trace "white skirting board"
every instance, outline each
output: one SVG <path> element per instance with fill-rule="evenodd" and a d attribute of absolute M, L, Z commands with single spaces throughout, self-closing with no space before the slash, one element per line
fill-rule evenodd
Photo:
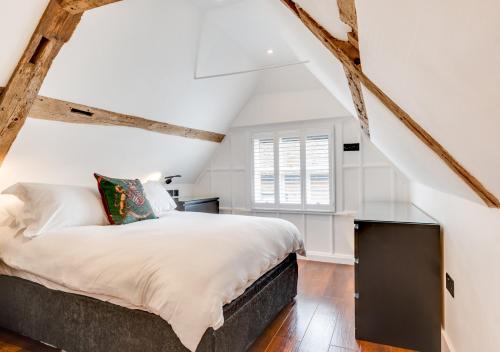
<path fill-rule="evenodd" d="M 311 251 L 307 251 L 307 256 L 305 257 L 299 256 L 300 259 L 315 261 L 325 262 L 338 264 L 349 265 L 354 265 L 354 258 L 352 255 L 338 254 L 333 254 L 326 252 Z"/>
<path fill-rule="evenodd" d="M 441 333 L 441 352 L 456 352 L 456 351 L 452 344 L 450 339 L 445 330 L 442 330 Z"/>

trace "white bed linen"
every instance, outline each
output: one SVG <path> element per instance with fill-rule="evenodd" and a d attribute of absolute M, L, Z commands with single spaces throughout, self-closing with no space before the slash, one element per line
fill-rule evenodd
<path fill-rule="evenodd" d="M 173 211 L 163 218 L 118 226 L 87 226 L 56 230 L 34 239 L 0 233 L 0 259 L 5 263 L 4 270 L 14 274 L 37 277 L 38 282 L 50 288 L 64 287 L 66 291 L 78 293 L 119 304 L 148 311 L 160 316 L 169 323 L 183 344 L 192 351 L 196 349 L 205 331 L 210 327 L 217 329 L 223 325 L 223 305 L 232 301 L 263 274 L 293 252 L 303 253 L 303 244 L 300 233 L 293 224 L 279 219 L 229 215 L 219 215 Z"/>

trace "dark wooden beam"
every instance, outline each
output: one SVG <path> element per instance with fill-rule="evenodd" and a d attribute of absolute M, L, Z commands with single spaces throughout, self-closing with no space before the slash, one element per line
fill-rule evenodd
<path fill-rule="evenodd" d="M 22 127 L 47 73 L 54 59 L 62 47 L 70 38 L 80 20 L 81 14 L 73 15 L 64 10 L 56 0 L 51 0 L 41 18 L 21 58 L 0 98 L 0 164 L 1 164 Z"/>
<path fill-rule="evenodd" d="M 357 50 L 351 43 L 342 41 L 335 38 L 303 9 L 292 0 L 281 0 L 326 47 L 344 66 L 347 71 L 375 96 L 379 99 L 382 104 L 389 110 L 417 137 L 426 145 L 457 175 L 484 201 L 487 206 L 491 207 L 500 208 L 500 202 L 497 197 L 487 190 L 483 184 L 469 172 L 436 140 L 407 113 L 389 97 L 374 83 L 363 73 L 360 63 L 359 54 Z"/>
<path fill-rule="evenodd" d="M 74 14 L 84 13 L 82 12 L 89 10 L 109 4 L 117 2 L 122 0 L 58 0 L 62 8 L 68 12 Z"/>
<path fill-rule="evenodd" d="M 42 96 L 38 96 L 35 100 L 28 115 L 32 118 L 70 123 L 128 127 L 137 128 L 159 133 L 219 143 L 225 138 L 225 134 L 190 128 L 130 115 L 119 113 L 75 103 Z M 0 86 L 0 95 L 4 89 Z"/>

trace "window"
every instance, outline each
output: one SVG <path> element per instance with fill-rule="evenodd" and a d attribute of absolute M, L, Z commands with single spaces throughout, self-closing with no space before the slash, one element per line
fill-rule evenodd
<path fill-rule="evenodd" d="M 330 204 L 330 168 L 329 145 L 329 135 L 313 135 L 306 137 L 306 197 L 307 204 L 314 205 L 326 205 Z"/>
<path fill-rule="evenodd" d="M 273 138 L 262 138 L 260 139 L 254 139 L 253 144 L 254 172 L 254 199 L 255 203 L 274 203 L 275 201 L 274 156 L 274 142 Z"/>
<path fill-rule="evenodd" d="M 279 139 L 279 177 L 280 193 L 279 195 L 280 203 L 285 204 L 301 204 L 301 155 L 301 145 L 299 137 L 283 137 Z"/>
<path fill-rule="evenodd" d="M 318 209 L 333 210 L 332 180 L 332 166 L 331 157 L 333 153 L 333 144 L 331 140 L 332 131 L 326 130 L 313 132 L 307 131 L 285 132 L 277 131 L 261 135 L 257 135 L 252 138 L 253 152 L 253 204 L 257 207 L 304 209 Z"/>

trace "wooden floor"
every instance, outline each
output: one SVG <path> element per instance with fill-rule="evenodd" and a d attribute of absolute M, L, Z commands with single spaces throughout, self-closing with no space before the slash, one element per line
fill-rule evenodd
<path fill-rule="evenodd" d="M 360 341 L 356 341 L 354 337 L 354 274 L 352 266 L 338 265 L 305 261 L 299 261 L 299 280 L 298 295 L 295 302 L 286 307 L 251 348 L 251 352 L 351 352 L 355 351 L 372 352 L 403 352 L 407 350 Z M 0 352 L 53 352 L 58 350 L 0 329 Z"/>
<path fill-rule="evenodd" d="M 350 266 L 307 261 L 299 261 L 299 274 L 298 295 L 293 303 L 286 307 L 253 346 L 250 352 L 275 352 L 280 351 L 293 352 L 351 352 L 355 351 L 372 352 L 403 352 L 408 350 L 361 341 L 357 341 L 354 336 L 354 268 Z"/>

